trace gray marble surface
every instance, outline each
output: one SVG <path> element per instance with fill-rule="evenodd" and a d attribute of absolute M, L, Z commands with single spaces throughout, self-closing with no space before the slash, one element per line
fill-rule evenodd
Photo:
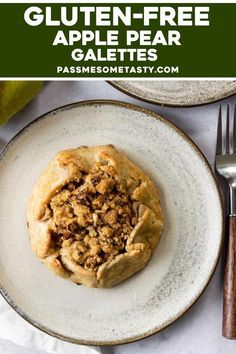
<path fill-rule="evenodd" d="M 165 116 L 188 134 L 197 144 L 212 165 L 213 165 L 217 122 L 217 114 L 219 102 L 195 108 L 171 108 L 152 105 L 129 97 L 113 88 L 105 81 L 59 81 L 46 83 L 43 89 L 36 99 L 10 120 L 4 127 L 0 128 L 0 148 L 21 129 L 28 123 L 40 115 L 61 105 L 82 100 L 99 98 L 120 100 L 130 102 L 153 110 Z M 103 353 L 126 354 L 138 353 L 152 354 L 156 353 L 165 354 L 236 354 L 236 341 L 227 340 L 221 337 L 222 303 L 223 259 L 221 259 L 213 278 L 204 293 L 194 306 L 178 321 L 160 333 L 146 339 L 131 344 L 107 348 L 103 348 Z M 30 354 L 43 353 L 18 346 L 13 343 L 0 340 L 0 354 Z M 236 95 L 223 101 L 223 105 L 236 103 Z"/>

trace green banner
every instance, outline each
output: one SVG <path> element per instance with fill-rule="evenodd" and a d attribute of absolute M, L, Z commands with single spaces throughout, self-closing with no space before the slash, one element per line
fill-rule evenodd
<path fill-rule="evenodd" d="M 0 4 L 0 38 L 1 42 L 0 73 L 0 78 L 19 78 L 23 77 L 54 78 L 59 77 L 77 78 L 95 77 L 110 78 L 133 77 L 131 78 L 166 77 L 236 77 L 236 61 L 234 51 L 236 28 L 235 24 L 236 14 L 236 4 L 164 4 L 156 2 L 141 4 L 67 4 L 43 4 L 39 3 L 29 4 Z"/>

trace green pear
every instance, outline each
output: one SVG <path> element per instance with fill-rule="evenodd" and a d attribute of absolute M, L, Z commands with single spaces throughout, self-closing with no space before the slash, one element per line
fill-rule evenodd
<path fill-rule="evenodd" d="M 24 107 L 27 103 L 31 101 L 41 88 L 44 82 L 40 81 L 0 81 L 0 125 L 4 124 L 7 120 Z"/>

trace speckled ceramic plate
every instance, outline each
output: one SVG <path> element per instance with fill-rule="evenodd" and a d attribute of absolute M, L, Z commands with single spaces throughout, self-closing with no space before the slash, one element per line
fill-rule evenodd
<path fill-rule="evenodd" d="M 205 159 L 193 143 L 180 131 L 168 121 L 149 111 L 120 102 L 106 101 L 87 101 L 64 107 L 43 116 L 27 127 L 7 147 L 0 158 L 0 245 L 0 277 L 2 293 L 14 309 L 33 325 L 50 334 L 62 339 L 78 343 L 107 345 L 129 342 L 145 337 L 161 330 L 179 318 L 198 298 L 208 283 L 215 268 L 220 251 L 222 230 L 222 207 L 217 185 L 211 170 Z M 39 262 L 32 252 L 28 238 L 25 214 L 27 199 L 37 177 L 58 150 L 84 145 L 108 144 L 113 143 L 117 148 L 125 151 L 127 155 L 145 170 L 159 186 L 161 201 L 165 219 L 165 228 L 158 248 L 148 265 L 134 276 L 111 289 L 89 289 L 55 276 Z"/>
<path fill-rule="evenodd" d="M 186 80 L 168 81 L 110 81 L 111 84 L 125 93 L 140 99 L 153 103 L 169 106 L 192 106 L 204 104 L 216 101 L 232 95 L 236 93 L 236 81 L 218 81 L 214 80 L 206 81 L 190 81 Z"/>

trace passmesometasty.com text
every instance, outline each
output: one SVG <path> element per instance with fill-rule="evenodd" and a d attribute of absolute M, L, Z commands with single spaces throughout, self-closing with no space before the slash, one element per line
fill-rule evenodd
<path fill-rule="evenodd" d="M 179 74 L 179 66 L 57 66 L 56 69 L 57 74 L 155 74 L 153 73 L 160 74 L 167 74 L 174 73 Z"/>

